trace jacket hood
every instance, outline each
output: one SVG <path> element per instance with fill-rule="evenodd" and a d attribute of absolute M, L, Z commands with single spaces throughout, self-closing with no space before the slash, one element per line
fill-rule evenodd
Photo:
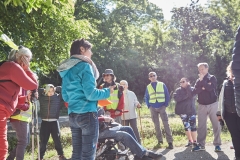
<path fill-rule="evenodd" d="M 66 60 L 65 60 L 62 62 L 60 64 L 57 69 L 57 70 L 62 78 L 63 77 L 64 77 L 69 70 L 70 69 L 80 62 L 82 61 L 82 60 L 75 58 L 71 58 Z"/>

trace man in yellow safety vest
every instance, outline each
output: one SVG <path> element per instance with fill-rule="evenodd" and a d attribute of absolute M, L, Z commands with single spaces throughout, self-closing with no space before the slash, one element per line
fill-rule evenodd
<path fill-rule="evenodd" d="M 145 93 L 145 101 L 149 109 L 150 109 L 152 120 L 154 124 L 157 136 L 156 134 L 156 136 L 158 140 L 158 145 L 160 146 L 163 142 L 162 133 L 160 128 L 159 115 L 159 113 L 162 120 L 166 134 L 166 138 L 169 145 L 167 148 L 168 149 L 173 149 L 173 140 L 171 131 L 169 125 L 168 120 L 168 116 L 166 112 L 166 107 L 168 106 L 170 98 L 168 90 L 165 84 L 162 82 L 157 81 L 157 74 L 154 72 L 150 72 L 148 75 L 151 82 L 147 87 Z"/>

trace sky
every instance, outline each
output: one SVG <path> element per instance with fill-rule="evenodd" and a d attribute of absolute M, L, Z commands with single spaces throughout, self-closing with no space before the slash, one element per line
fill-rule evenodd
<path fill-rule="evenodd" d="M 172 15 L 171 12 L 170 12 L 173 7 L 184 7 L 190 4 L 191 2 L 191 0 L 148 0 L 148 1 L 157 5 L 158 6 L 163 10 L 164 18 L 164 19 L 169 20 L 170 20 Z M 203 5 L 207 3 L 208 0 L 199 0 L 199 4 Z"/>

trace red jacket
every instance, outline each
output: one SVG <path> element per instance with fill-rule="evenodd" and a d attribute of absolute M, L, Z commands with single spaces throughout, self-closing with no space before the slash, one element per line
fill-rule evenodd
<path fill-rule="evenodd" d="M 8 118 L 14 112 L 18 103 L 18 96 L 20 96 L 21 87 L 25 89 L 26 90 L 32 90 L 37 89 L 38 85 L 38 83 L 35 77 L 34 78 L 34 73 L 30 71 L 24 71 L 20 65 L 14 62 L 11 61 L 3 63 L 0 67 L 0 80 L 12 80 L 10 81 L 0 82 L 0 109 L 6 111 L 8 115 Z"/>

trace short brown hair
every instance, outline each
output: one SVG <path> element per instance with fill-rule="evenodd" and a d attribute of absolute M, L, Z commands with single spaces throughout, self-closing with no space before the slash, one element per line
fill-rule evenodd
<path fill-rule="evenodd" d="M 78 39 L 74 40 L 71 46 L 70 53 L 71 57 L 73 55 L 77 55 L 81 54 L 80 49 L 80 47 L 82 47 L 86 49 L 88 49 L 92 48 L 92 44 L 88 41 L 83 38 L 82 39 Z"/>

